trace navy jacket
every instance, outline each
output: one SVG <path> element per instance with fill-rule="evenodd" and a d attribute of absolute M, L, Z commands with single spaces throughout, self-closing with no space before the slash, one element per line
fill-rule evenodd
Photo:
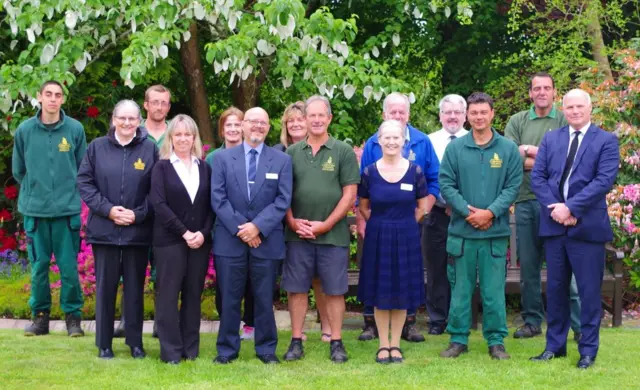
<path fill-rule="evenodd" d="M 249 252 L 255 257 L 265 259 L 285 259 L 284 231 L 282 221 L 291 203 L 293 178 L 291 158 L 286 154 L 265 145 L 258 161 L 255 181 L 250 200 L 248 196 L 246 166 L 243 144 L 233 148 L 222 150 L 214 155 L 212 164 L 211 203 L 216 216 L 214 227 L 214 254 L 218 256 L 233 257 L 245 256 Z M 251 248 L 236 236 L 239 225 L 252 221 L 260 231 L 261 245 L 257 248 Z"/>
<path fill-rule="evenodd" d="M 113 127 L 107 135 L 96 139 L 89 145 L 87 152 L 80 166 L 77 181 L 80 196 L 90 210 L 86 230 L 87 242 L 93 244 L 120 245 L 118 246 L 136 245 L 143 246 L 152 244 L 152 211 L 148 198 L 150 190 L 152 169 L 158 158 L 158 151 L 155 143 L 147 139 L 146 133 L 139 127 L 132 142 L 125 146 L 120 145 L 115 138 Z M 113 206 L 121 206 L 134 211 L 135 223 L 129 226 L 117 225 L 107 217 Z"/>
<path fill-rule="evenodd" d="M 606 196 L 613 186 L 617 175 L 619 163 L 619 146 L 616 136 L 592 124 L 585 133 L 575 158 L 569 180 L 568 198 L 563 202 L 559 186 L 569 149 L 569 126 L 546 133 L 539 147 L 534 167 L 531 176 L 532 189 L 541 205 L 539 234 L 543 237 L 557 236 L 565 234 L 576 239 L 593 242 L 608 242 L 614 238 L 607 210 Z M 550 216 L 551 211 L 547 206 L 554 203 L 565 203 L 572 215 L 579 220 L 574 227 L 566 227 L 554 221 Z"/>

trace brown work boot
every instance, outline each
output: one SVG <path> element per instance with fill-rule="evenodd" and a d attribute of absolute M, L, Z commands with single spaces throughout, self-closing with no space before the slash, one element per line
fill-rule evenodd
<path fill-rule="evenodd" d="M 32 323 L 25 328 L 24 335 L 27 336 L 34 336 L 45 335 L 49 333 L 49 312 L 43 312 L 38 312 L 33 319 Z"/>
<path fill-rule="evenodd" d="M 70 337 L 81 337 L 85 335 L 83 330 L 81 327 L 81 320 L 80 316 L 75 316 L 70 314 L 66 314 L 65 319 L 67 331 Z"/>
<path fill-rule="evenodd" d="M 462 354 L 468 352 L 468 348 L 467 345 L 462 344 L 454 342 L 453 342 L 449 344 L 448 348 L 440 353 L 440 357 L 447 358 L 456 358 Z"/>
<path fill-rule="evenodd" d="M 418 330 L 416 324 L 416 316 L 407 316 L 404 327 L 403 326 L 401 337 L 403 339 L 410 342 L 424 342 L 425 338 Z"/>
<path fill-rule="evenodd" d="M 495 345 L 489 347 L 489 353 L 492 358 L 492 359 L 501 360 L 506 360 L 510 359 L 510 355 L 506 352 L 504 345 Z"/>
<path fill-rule="evenodd" d="M 372 340 L 378 338 L 378 333 L 374 317 L 366 315 L 364 317 L 364 325 L 362 333 L 359 335 L 358 340 L 363 341 L 367 341 Z"/>

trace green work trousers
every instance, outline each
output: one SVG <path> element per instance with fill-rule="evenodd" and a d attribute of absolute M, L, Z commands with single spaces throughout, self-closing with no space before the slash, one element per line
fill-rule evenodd
<path fill-rule="evenodd" d="M 466 239 L 449 235 L 447 242 L 447 250 L 454 265 L 448 269 L 449 278 L 452 283 L 452 292 L 448 326 L 447 331 L 451 336 L 451 342 L 467 345 L 472 319 L 472 298 L 478 279 L 483 307 L 483 335 L 489 346 L 502 345 L 504 339 L 508 334 L 505 301 L 506 260 L 508 238 L 474 239 Z"/>
<path fill-rule="evenodd" d="M 63 313 L 80 317 L 83 304 L 83 297 L 78 275 L 77 259 L 80 243 L 80 215 L 73 215 L 64 217 L 46 218 L 24 216 L 24 225 L 27 237 L 29 259 L 31 266 L 31 294 L 29 302 L 33 315 L 43 311 L 49 312 L 52 304 L 49 275 L 51 256 L 55 254 L 55 261 L 59 269 L 61 280 L 60 303 Z"/>

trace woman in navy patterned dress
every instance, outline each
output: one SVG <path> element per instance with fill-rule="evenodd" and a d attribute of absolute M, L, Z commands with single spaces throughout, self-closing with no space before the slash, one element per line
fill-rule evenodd
<path fill-rule="evenodd" d="M 399 121 L 388 120 L 379 127 L 378 135 L 383 154 L 382 158 L 364 169 L 358 192 L 360 211 L 367 221 L 358 295 L 359 300 L 364 304 L 374 306 L 374 315 L 379 334 L 380 346 L 375 359 L 378 363 L 402 362 L 403 358 L 399 345 L 403 325 L 405 321 L 407 309 L 424 304 L 425 299 L 423 262 L 422 258 L 418 223 L 425 213 L 427 192 L 426 180 L 421 168 L 401 156 L 405 132 Z M 391 326 L 391 340 L 389 340 L 389 330 Z"/>

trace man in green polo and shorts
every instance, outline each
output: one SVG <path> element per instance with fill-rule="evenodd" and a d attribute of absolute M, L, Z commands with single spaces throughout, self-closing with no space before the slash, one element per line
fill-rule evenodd
<path fill-rule="evenodd" d="M 27 246 L 31 267 L 31 284 L 29 304 L 32 310 L 33 322 L 25 328 L 25 336 L 44 335 L 49 333 L 49 320 L 52 303 L 49 276 L 51 258 L 53 254 L 61 276 L 60 305 L 64 313 L 68 335 L 72 337 L 84 336 L 81 326 L 81 310 L 83 306 L 83 298 L 78 275 L 77 256 L 80 246 L 80 221 L 81 201 L 76 185 L 77 170 L 85 154 L 87 146 L 85 133 L 81 123 L 67 116 L 61 108 L 65 99 L 63 86 L 58 81 L 47 81 L 41 87 L 36 97 L 41 106 L 35 116 L 20 124 L 15 134 L 12 162 L 13 177 L 21 184 L 17 210 L 24 216 L 24 227 L 27 237 Z"/>
<path fill-rule="evenodd" d="M 467 351 L 468 337 L 470 333 L 472 297 L 478 280 L 483 304 L 483 335 L 489 346 L 489 353 L 492 358 L 501 360 L 511 358 L 505 350 L 503 340 L 508 334 L 506 318 L 505 291 L 507 246 L 510 234 L 509 208 L 516 199 L 523 175 L 522 163 L 518 149 L 514 142 L 498 134 L 490 125 L 494 116 L 493 101 L 488 94 L 476 92 L 467 98 L 468 109 L 467 117 L 472 129 L 470 133 L 451 142 L 447 147 L 440 166 L 439 179 L 442 198 L 453 208 L 448 232 L 447 249 L 454 270 L 451 301 L 447 331 L 451 336 L 449 347 L 440 353 L 441 357 L 454 358 Z"/>
<path fill-rule="evenodd" d="M 555 108 L 554 103 L 556 92 L 552 76 L 547 73 L 540 72 L 533 75 L 530 80 L 529 95 L 533 103 L 530 109 L 513 115 L 508 122 L 505 129 L 505 136 L 513 140 L 518 146 L 523 161 L 524 171 L 523 181 L 515 205 L 517 256 L 520 265 L 522 317 L 525 323 L 514 332 L 514 338 L 529 338 L 541 335 L 541 326 L 544 319 L 544 310 L 541 287 L 541 270 L 544 260 L 543 241 L 539 236 L 540 205 L 532 191 L 530 175 L 536 158 L 538 146 L 546 132 L 565 126 L 567 122 L 562 112 Z M 576 342 L 581 338 L 580 304 L 575 277 L 573 277 L 570 285 L 571 325 Z"/>
<path fill-rule="evenodd" d="M 292 325 L 292 341 L 284 357 L 285 362 L 303 358 L 302 330 L 307 310 L 307 298 L 312 280 L 317 274 L 322 284 L 323 291 L 326 296 L 328 318 L 331 327 L 330 358 L 335 363 L 347 362 L 348 357 L 340 336 L 345 308 L 344 294 L 349 290 L 347 273 L 349 258 L 350 232 L 346 220 L 347 213 L 354 205 L 360 177 L 358 162 L 353 149 L 345 143 L 337 140 L 328 134 L 328 127 L 332 119 L 330 102 L 323 96 L 312 96 L 305 102 L 305 109 L 308 133 L 307 139 L 289 147 L 286 152 L 292 157 L 293 169 L 293 193 L 291 207 L 286 216 L 287 229 L 286 234 L 287 254 L 283 265 L 282 288 L 288 292 L 288 302 Z"/>

